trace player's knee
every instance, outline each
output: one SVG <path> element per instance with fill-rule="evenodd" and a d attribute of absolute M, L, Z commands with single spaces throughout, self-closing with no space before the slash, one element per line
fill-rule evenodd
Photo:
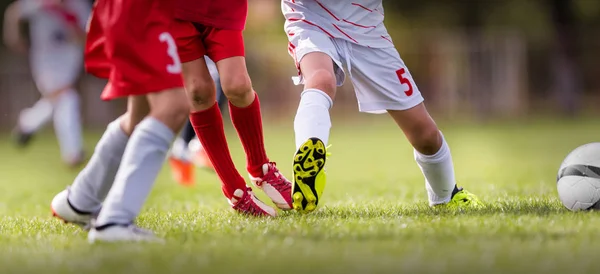
<path fill-rule="evenodd" d="M 253 94 L 252 84 L 249 77 L 235 77 L 225 80 L 221 78 L 221 85 L 223 92 L 228 99 L 233 102 L 238 102 L 243 101 L 250 97 L 251 94 Z"/>
<path fill-rule="evenodd" d="M 151 116 L 158 119 L 174 131 L 179 131 L 187 120 L 190 112 L 190 107 L 183 89 L 179 90 L 173 90 L 163 94 L 168 96 L 155 97 L 151 103 Z"/>
<path fill-rule="evenodd" d="M 417 127 L 410 133 L 413 147 L 418 151 L 423 154 L 428 155 L 432 155 L 436 153 L 440 149 L 442 142 L 442 138 L 438 128 L 434 123 L 428 123 Z"/>
<path fill-rule="evenodd" d="M 173 126 L 173 128 L 180 129 L 184 124 L 187 121 L 190 111 L 189 103 L 183 98 L 175 104 L 171 104 L 171 107 L 165 113 Z"/>
<path fill-rule="evenodd" d="M 331 71 L 326 69 L 319 69 L 314 71 L 308 75 L 304 74 L 305 80 L 305 89 L 317 89 L 322 91 L 326 93 L 333 99 L 335 95 L 336 87 L 336 78 L 335 74 Z"/>
<path fill-rule="evenodd" d="M 214 82 L 212 80 L 190 81 L 186 85 L 186 90 L 193 109 L 205 109 L 210 107 L 214 104 L 216 100 L 215 95 L 215 89 Z"/>

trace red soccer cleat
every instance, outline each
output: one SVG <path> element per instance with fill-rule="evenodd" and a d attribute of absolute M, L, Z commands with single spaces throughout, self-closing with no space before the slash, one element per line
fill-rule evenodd
<path fill-rule="evenodd" d="M 275 162 L 263 164 L 262 170 L 264 175 L 259 178 L 250 176 L 250 178 L 255 185 L 260 189 L 264 191 L 277 207 L 283 210 L 288 210 L 292 209 L 292 199 L 291 190 L 292 186 L 291 182 L 284 177 L 277 168 Z"/>
<path fill-rule="evenodd" d="M 251 188 L 247 188 L 245 191 L 241 189 L 237 189 L 229 202 L 232 206 L 232 208 L 240 213 L 254 216 L 275 217 L 277 214 L 275 209 L 267 205 L 258 199 L 253 193 Z"/>

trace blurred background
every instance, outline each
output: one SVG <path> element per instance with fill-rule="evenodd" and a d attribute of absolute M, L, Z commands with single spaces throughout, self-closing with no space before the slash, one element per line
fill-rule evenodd
<path fill-rule="evenodd" d="M 384 0 L 387 27 L 400 53 L 420 88 L 431 111 L 437 119 L 485 121 L 489 119 L 521 119 L 525 117 L 597 115 L 600 110 L 600 0 L 422 0 L 418 1 Z M 245 34 L 249 70 L 256 89 L 260 93 L 266 118 L 280 118 L 291 123 L 301 88 L 293 85 L 290 78 L 296 74 L 293 61 L 288 55 L 279 0 L 250 0 L 249 20 Z M 0 45 L 0 130 L 9 130 L 15 123 L 20 110 L 33 104 L 40 96 L 31 78 L 27 55 L 15 53 Z M 83 74 L 78 84 L 82 98 L 84 123 L 87 128 L 100 128 L 124 111 L 124 101 L 102 102 L 99 97 L 104 81 Z M 357 114 L 356 102 L 351 87 L 347 84 L 340 93 L 333 111 L 339 117 Z M 0 10 L 4 10 L 12 1 L 0 0 Z"/>

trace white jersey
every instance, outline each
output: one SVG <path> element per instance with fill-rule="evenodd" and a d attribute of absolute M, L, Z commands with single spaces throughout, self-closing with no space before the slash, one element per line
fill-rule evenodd
<path fill-rule="evenodd" d="M 80 28 L 84 30 L 91 11 L 91 3 L 87 0 L 63 0 L 62 10 L 45 5 L 44 0 L 18 0 L 23 18 L 29 21 L 30 31 L 30 60 L 33 77 L 39 90 L 44 94 L 50 93 L 73 85 L 80 74 L 83 64 L 83 45 L 76 38 L 73 28 Z"/>
<path fill-rule="evenodd" d="M 71 30 L 74 27 L 78 27 L 84 30 L 91 11 L 91 3 L 87 0 L 63 0 L 63 12 L 44 4 L 44 0 L 19 0 L 20 8 L 23 18 L 29 20 L 31 49 L 34 52 L 50 52 L 70 49 L 80 51 L 82 50 L 82 45 L 74 39 Z"/>
<path fill-rule="evenodd" d="M 318 30 L 333 38 L 339 38 L 360 45 L 373 48 L 388 48 L 395 47 L 384 24 L 384 13 L 382 0 L 362 0 L 344 1 L 308 0 L 282 0 L 282 10 L 286 19 L 285 30 L 289 36 L 298 33 L 306 29 Z"/>

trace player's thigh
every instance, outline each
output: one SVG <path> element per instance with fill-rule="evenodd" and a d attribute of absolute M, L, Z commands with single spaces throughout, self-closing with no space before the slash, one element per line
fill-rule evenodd
<path fill-rule="evenodd" d="M 408 69 L 394 48 L 377 49 L 352 45 L 351 68 L 351 76 L 359 104 L 359 108 L 363 112 L 378 113 L 384 113 L 388 110 L 406 110 L 414 107 L 423 102 L 423 98 Z"/>
<path fill-rule="evenodd" d="M 189 98 L 192 104 L 192 108 L 196 111 L 202 110 L 208 108 L 214 104 L 215 99 L 214 84 L 208 71 L 207 65 L 205 61 L 206 48 L 201 33 L 193 23 L 180 20 L 175 20 L 171 29 L 177 45 L 178 51 L 182 64 L 182 74 L 186 91 Z"/>
<path fill-rule="evenodd" d="M 307 30 L 289 37 L 290 42 L 288 50 L 290 54 L 294 59 L 299 73 L 299 77 L 294 79 L 296 84 L 304 84 L 306 89 L 313 88 L 321 90 L 327 93 L 333 98 L 335 94 L 336 87 L 342 85 L 345 79 L 345 76 L 343 68 L 342 55 L 332 39 L 322 32 Z"/>
<path fill-rule="evenodd" d="M 238 97 L 245 97 L 252 92 L 252 86 L 250 78 L 248 74 L 245 57 L 244 41 L 242 31 L 234 30 L 217 29 L 209 27 L 203 28 L 204 36 L 204 41 L 207 51 L 207 55 L 211 60 L 215 62 L 220 78 L 221 85 L 224 92 L 229 98 Z"/>

